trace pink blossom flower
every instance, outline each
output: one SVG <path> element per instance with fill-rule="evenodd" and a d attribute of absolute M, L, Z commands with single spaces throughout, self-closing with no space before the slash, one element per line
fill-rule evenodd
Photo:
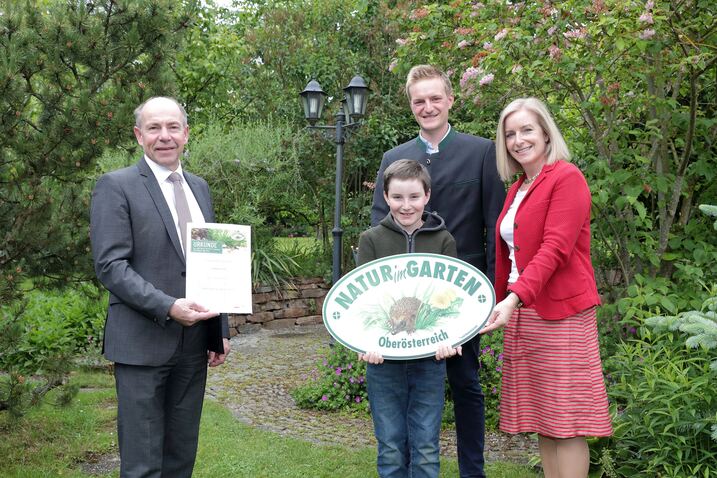
<path fill-rule="evenodd" d="M 645 5 L 646 10 L 650 10 L 654 7 L 654 3 L 653 0 L 648 0 Z"/>
<path fill-rule="evenodd" d="M 448 69 L 446 72 L 446 74 L 449 78 L 452 77 L 455 72 L 453 69 Z"/>
<path fill-rule="evenodd" d="M 551 26 L 547 31 L 548 35 L 551 36 L 556 32 L 557 28 L 557 26 Z"/>
<path fill-rule="evenodd" d="M 327 395 L 323 395 L 321 398 L 322 401 L 327 401 L 328 399 Z"/>
<path fill-rule="evenodd" d="M 549 54 L 550 58 L 555 59 L 557 59 L 556 60 L 560 58 L 562 53 L 560 49 L 557 45 L 554 44 L 549 47 Z"/>
<path fill-rule="evenodd" d="M 654 29 L 646 29 L 640 33 L 639 37 L 644 40 L 647 40 L 653 37 L 656 33 Z"/>
<path fill-rule="evenodd" d="M 398 60 L 399 59 L 395 58 L 393 59 L 392 59 L 388 67 L 388 71 L 392 72 L 397 66 L 398 64 Z"/>
<path fill-rule="evenodd" d="M 494 38 L 495 41 L 499 41 L 506 37 L 508 33 L 508 30 L 504 28 L 495 35 Z"/>
<path fill-rule="evenodd" d="M 399 46 L 403 46 L 409 43 L 409 40 L 404 38 L 399 38 L 395 40 L 396 42 Z"/>
<path fill-rule="evenodd" d="M 491 50 L 492 48 L 492 43 L 490 42 L 485 42 L 483 45 L 483 49 L 487 50 Z"/>
<path fill-rule="evenodd" d="M 649 12 L 645 12 L 639 17 L 639 21 L 644 23 L 653 24 L 654 22 L 652 14 Z"/>
<path fill-rule="evenodd" d="M 426 7 L 421 7 L 411 12 L 410 17 L 410 19 L 415 20 L 417 20 L 425 17 L 429 15 L 429 11 Z"/>
<path fill-rule="evenodd" d="M 361 397 L 357 396 L 355 398 L 355 402 L 358 403 L 362 402 L 361 401 Z"/>
<path fill-rule="evenodd" d="M 563 33 L 564 38 L 581 39 L 586 38 L 587 34 L 586 29 L 584 27 L 579 29 L 574 29 Z"/>
<path fill-rule="evenodd" d="M 490 84 L 494 79 L 494 75 L 493 74 L 489 74 L 484 76 L 483 77 L 479 82 L 480 85 L 483 86 Z"/>
<path fill-rule="evenodd" d="M 472 43 L 471 41 L 465 40 L 461 40 L 457 45 L 458 48 L 461 49 L 465 48 L 471 45 Z"/>
<path fill-rule="evenodd" d="M 474 67 L 470 67 L 465 70 L 460 80 L 460 86 L 463 88 L 467 85 L 470 80 L 476 77 L 480 74 L 480 70 Z"/>

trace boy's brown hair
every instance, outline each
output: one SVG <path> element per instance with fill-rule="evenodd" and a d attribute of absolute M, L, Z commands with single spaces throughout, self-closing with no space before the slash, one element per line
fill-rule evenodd
<path fill-rule="evenodd" d="M 428 194 L 431 188 L 431 180 L 430 175 L 425 167 L 417 161 L 408 159 L 402 159 L 393 163 L 386 168 L 383 175 L 384 181 L 383 186 L 385 195 L 388 195 L 389 186 L 392 179 L 406 180 L 417 179 L 422 182 L 425 194 Z"/>

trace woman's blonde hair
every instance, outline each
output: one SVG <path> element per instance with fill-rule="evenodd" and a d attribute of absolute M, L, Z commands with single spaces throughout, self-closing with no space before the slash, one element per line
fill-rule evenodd
<path fill-rule="evenodd" d="M 510 114 L 522 110 L 532 112 L 538 120 L 538 124 L 549 139 L 546 146 L 547 164 L 552 164 L 559 160 L 569 161 L 571 155 L 566 143 L 549 111 L 543 102 L 533 97 L 515 99 L 502 110 L 499 120 L 496 139 L 496 159 L 497 169 L 502 179 L 506 182 L 517 173 L 523 170 L 522 166 L 511 156 L 507 150 L 505 135 L 505 121 Z"/>

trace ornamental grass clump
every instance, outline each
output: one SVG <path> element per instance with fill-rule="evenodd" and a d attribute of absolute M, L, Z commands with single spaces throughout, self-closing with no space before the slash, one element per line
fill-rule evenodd
<path fill-rule="evenodd" d="M 316 366 L 307 377 L 305 383 L 290 392 L 298 407 L 332 411 L 343 410 L 352 410 L 366 412 L 368 409 L 367 392 L 365 380 L 366 370 L 366 364 L 358 360 L 356 353 L 338 344 L 335 344 L 325 352 L 325 356 Z"/>

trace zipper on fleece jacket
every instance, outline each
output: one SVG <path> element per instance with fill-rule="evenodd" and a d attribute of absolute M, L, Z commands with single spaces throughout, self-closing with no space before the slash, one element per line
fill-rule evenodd
<path fill-rule="evenodd" d="M 413 253 L 414 251 L 414 235 L 418 230 L 417 228 L 413 233 L 409 234 L 406 233 L 407 237 L 408 249 L 407 253 Z"/>

